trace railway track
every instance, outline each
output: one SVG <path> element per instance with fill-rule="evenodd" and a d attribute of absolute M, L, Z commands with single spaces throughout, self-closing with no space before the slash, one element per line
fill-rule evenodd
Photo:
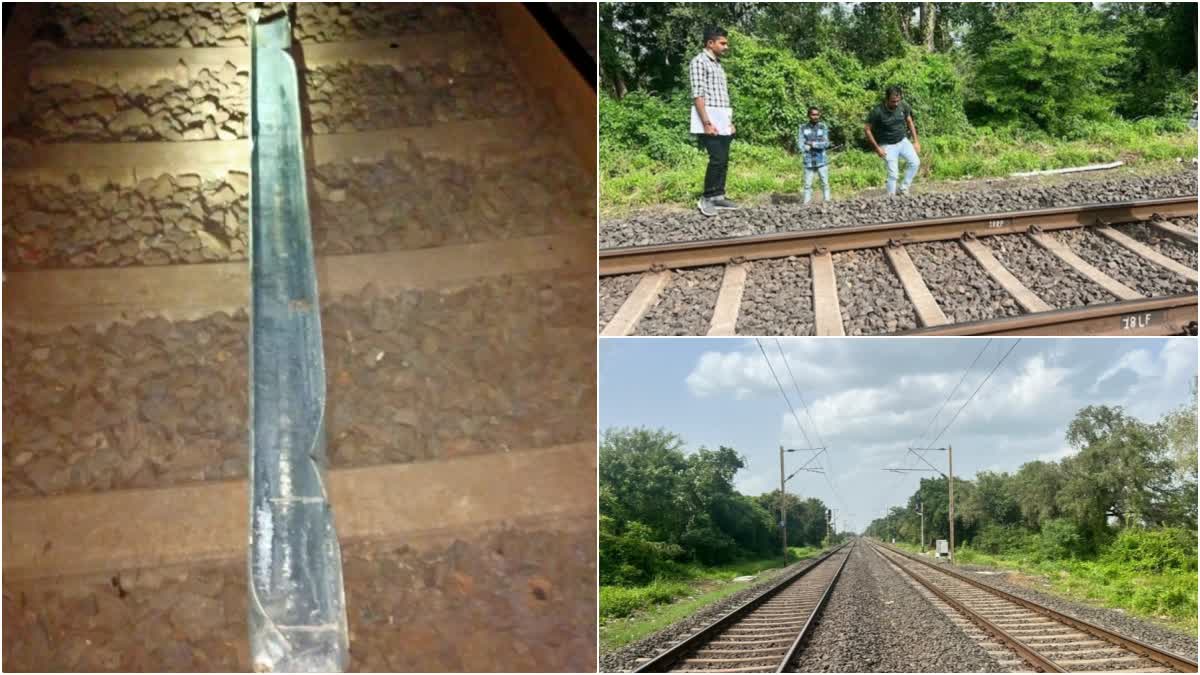
<path fill-rule="evenodd" d="M 1082 620 L 1061 613 L 993 587 L 963 574 L 877 542 L 869 542 L 871 549 L 904 574 L 937 605 L 953 618 L 999 662 L 1014 671 L 1063 672 L 1197 672 L 1196 662 Z"/>
<path fill-rule="evenodd" d="M 603 250 L 599 254 L 602 335 L 657 334 L 738 334 L 827 335 L 907 333 L 933 335 L 1158 335 L 1196 332 L 1196 200 L 1195 196 L 786 233 L 717 240 Z"/>
<path fill-rule="evenodd" d="M 295 39 L 328 389 L 329 489 L 342 545 L 353 668 L 365 670 L 587 670 L 594 658 L 594 605 L 594 588 L 569 580 L 591 578 L 594 553 L 594 392 L 576 386 L 594 367 L 592 273 L 577 264 L 594 256 L 594 150 L 576 147 L 577 131 L 559 103 L 584 84 L 520 7 L 313 5 L 300 5 Z M 246 606 L 249 218 L 248 49 L 244 40 L 246 3 L 18 6 L 4 39 L 4 526 L 5 664 L 17 670 L 249 670 Z M 480 639 L 478 653 L 434 649 L 475 620 L 509 625 L 505 638 Z M 525 539 L 546 550 L 546 564 L 529 565 L 523 548 Z M 556 619 L 512 612 L 520 597 Z M 514 648 L 513 632 L 528 644 L 561 644 L 559 651 Z M 403 599 L 417 588 L 438 590 L 433 599 Z M 480 610 L 470 619 L 461 614 L 465 596 Z M 522 60 L 531 49 L 541 60 L 531 71 Z M 530 48 L 506 52 L 498 37 Z M 395 629 L 408 623 L 422 627 L 399 638 Z M 401 610 L 422 605 L 419 621 Z M 544 161 L 562 169 L 547 177 Z"/>
<path fill-rule="evenodd" d="M 782 672 L 796 655 L 807 633 L 836 583 L 853 547 L 852 541 L 827 553 L 693 635 L 638 668 L 635 672 Z"/>

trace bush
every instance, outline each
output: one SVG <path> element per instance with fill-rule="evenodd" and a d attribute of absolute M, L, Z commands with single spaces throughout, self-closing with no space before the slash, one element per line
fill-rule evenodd
<path fill-rule="evenodd" d="M 1120 531 L 1103 555 L 1102 559 L 1137 572 L 1157 574 L 1172 570 L 1196 572 L 1197 566 L 1197 540 L 1195 532 L 1179 528 L 1162 528 L 1153 530 L 1127 529 Z"/>
<path fill-rule="evenodd" d="M 811 59 L 799 60 L 787 50 L 770 46 L 752 37 L 736 32 L 731 35 L 732 49 L 724 64 L 728 74 L 739 139 L 749 142 L 794 149 L 797 130 L 807 118 L 807 107 L 816 105 L 822 108 L 824 120 L 830 128 L 833 142 L 838 143 L 861 136 L 861 125 L 873 97 L 864 88 L 864 70 L 855 57 L 840 52 L 826 51 Z"/>
<path fill-rule="evenodd" d="M 653 541 L 651 532 L 646 526 L 636 522 L 627 523 L 623 532 L 617 534 L 610 518 L 602 515 L 599 539 L 600 584 L 633 585 L 646 583 L 668 569 L 672 561 L 682 555 L 683 551 L 678 545 Z"/>
<path fill-rule="evenodd" d="M 881 101 L 886 87 L 895 84 L 904 88 L 904 99 L 913 110 L 918 132 L 923 135 L 952 135 L 969 128 L 964 109 L 965 98 L 963 77 L 956 69 L 951 57 L 941 54 L 931 54 L 918 47 L 908 47 L 902 55 L 880 63 L 868 72 L 866 82 L 876 101 Z"/>
<path fill-rule="evenodd" d="M 666 163 L 683 162 L 689 155 L 698 153 L 689 131 L 689 102 L 681 95 L 672 96 L 668 101 L 642 92 L 631 92 L 619 101 L 605 94 L 599 97 L 599 127 L 601 139 L 619 148 L 636 149 L 651 159 Z"/>
<path fill-rule="evenodd" d="M 1122 35 L 1101 30 L 1097 13 L 1070 3 L 1032 3 L 1029 8 L 998 22 L 1007 37 L 994 43 L 981 59 L 974 88 L 981 93 L 983 104 L 1000 119 L 1017 121 L 1024 126 L 1037 127 L 1058 135 L 1070 134 L 1085 121 L 1113 119 L 1120 92 L 1108 72 L 1130 53 Z"/>
<path fill-rule="evenodd" d="M 620 618 L 627 617 L 639 610 L 657 604 L 666 604 L 690 591 L 689 585 L 682 582 L 671 582 L 656 580 L 648 585 L 637 587 L 608 586 L 602 585 L 599 592 L 600 614 L 601 618 Z"/>
<path fill-rule="evenodd" d="M 1020 527 L 989 524 L 983 527 L 979 532 L 969 543 L 975 550 L 994 555 L 1009 555 L 1027 552 L 1035 545 L 1036 535 Z"/>
<path fill-rule="evenodd" d="M 1057 560 L 1072 559 L 1085 554 L 1090 547 L 1090 542 L 1081 533 L 1074 523 L 1059 518 L 1042 523 L 1041 531 L 1036 541 L 1034 552 L 1037 558 L 1041 560 Z"/>
<path fill-rule="evenodd" d="M 706 565 L 718 565 L 735 560 L 739 552 L 737 544 L 731 537 L 711 527 L 700 527 L 684 532 L 680 539 L 680 543 L 684 549 L 690 551 L 697 562 Z"/>

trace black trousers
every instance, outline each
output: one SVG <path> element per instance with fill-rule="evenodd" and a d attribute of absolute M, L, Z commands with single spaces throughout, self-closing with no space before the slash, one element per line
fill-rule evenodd
<path fill-rule="evenodd" d="M 733 135 L 713 135 L 701 134 L 696 137 L 700 146 L 707 151 L 709 158 L 705 176 L 703 197 L 708 198 L 724 195 L 730 146 Z"/>

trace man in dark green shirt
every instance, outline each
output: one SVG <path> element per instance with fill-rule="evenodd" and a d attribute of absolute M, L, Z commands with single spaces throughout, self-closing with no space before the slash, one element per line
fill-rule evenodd
<path fill-rule="evenodd" d="M 887 171 L 887 194 L 896 194 L 899 168 L 899 159 L 903 158 L 907 165 L 904 178 L 899 187 L 900 194 L 906 194 L 920 166 L 920 144 L 911 109 L 903 100 L 902 88 L 894 85 L 887 88 L 884 102 L 876 106 L 867 116 L 865 127 L 866 138 L 878 155 L 885 160 Z"/>

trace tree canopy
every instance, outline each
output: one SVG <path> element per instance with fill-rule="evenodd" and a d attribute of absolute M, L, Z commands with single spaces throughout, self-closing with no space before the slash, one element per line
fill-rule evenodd
<path fill-rule="evenodd" d="M 983 471 L 970 480 L 955 478 L 957 542 L 994 552 L 1007 548 L 1036 546 L 1047 556 L 1068 556 L 1084 554 L 1111 540 L 1120 530 L 1131 528 L 1175 528 L 1196 531 L 1196 399 L 1155 423 L 1142 422 L 1119 407 L 1087 406 L 1078 412 L 1066 431 L 1066 440 L 1077 452 L 1057 462 L 1040 460 L 1025 463 L 1014 473 Z M 893 507 L 887 515 L 872 522 L 866 532 L 873 536 L 918 542 L 918 504 L 925 504 L 927 541 L 949 536 L 947 479 L 923 479 L 904 507 Z"/>
<path fill-rule="evenodd" d="M 733 484 L 737 472 L 745 467 L 745 459 L 731 447 L 685 452 L 682 439 L 666 430 L 608 429 L 602 436 L 599 453 L 601 582 L 605 584 L 644 583 L 682 563 L 721 564 L 752 556 L 763 557 L 779 551 L 782 546 L 779 518 L 779 491 L 753 497 L 738 493 Z M 785 501 L 790 546 L 819 545 L 825 537 L 826 506 L 821 500 L 788 494 Z"/>
<path fill-rule="evenodd" d="M 1012 127 L 1069 137 L 1086 135 L 1088 124 L 1158 115 L 1184 119 L 1196 100 L 1196 3 L 855 3 L 616 3 L 600 4 L 601 137 L 640 148 L 654 131 L 635 132 L 632 127 L 656 126 L 669 129 L 670 138 L 687 138 L 687 63 L 701 48 L 701 35 L 706 26 L 722 26 L 730 32 L 731 49 L 725 60 L 742 140 L 788 146 L 809 105 L 822 106 L 836 142 L 861 143 L 861 121 L 887 85 L 901 84 L 924 133 L 952 133 L 971 127 Z M 625 105 L 638 124 L 608 125 L 605 119 Z M 655 159 L 670 160 L 663 139 L 649 153 Z"/>

